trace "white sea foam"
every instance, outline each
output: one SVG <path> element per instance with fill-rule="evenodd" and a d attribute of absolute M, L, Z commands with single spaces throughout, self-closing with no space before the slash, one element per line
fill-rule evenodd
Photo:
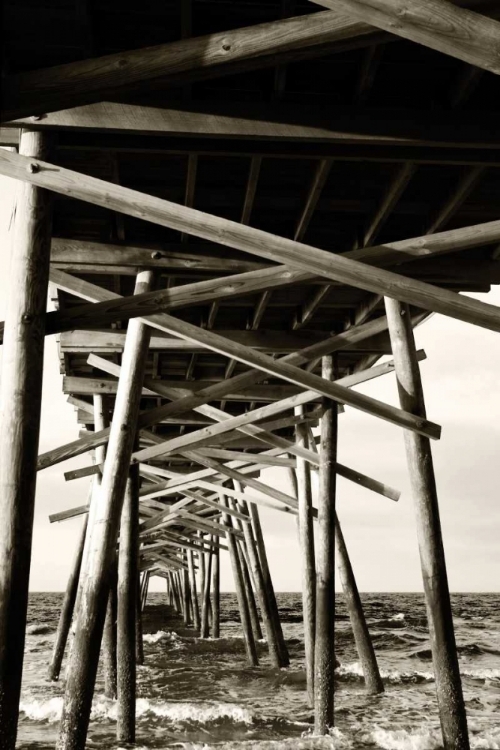
<path fill-rule="evenodd" d="M 159 631 L 153 634 L 151 633 L 147 633 L 143 635 L 143 641 L 150 643 L 155 643 L 163 639 L 168 638 L 170 634 L 164 631 Z"/>
<path fill-rule="evenodd" d="M 399 613 L 389 618 L 392 620 L 397 621 L 401 621 L 405 619 L 405 614 L 403 613 Z"/>
<path fill-rule="evenodd" d="M 140 698 L 136 702 L 136 714 L 138 718 L 150 715 L 161 717 L 173 723 L 186 722 L 201 724 L 207 724 L 229 719 L 233 723 L 249 725 L 253 723 L 253 716 L 249 710 L 235 704 L 202 702 L 198 703 L 186 702 L 173 702 Z M 45 721 L 52 724 L 61 718 L 63 699 L 60 695 L 47 700 L 31 699 L 21 701 L 20 710 L 24 717 L 36 721 Z M 94 700 L 92 706 L 91 721 L 108 720 L 117 720 L 117 702 L 98 695 Z"/>

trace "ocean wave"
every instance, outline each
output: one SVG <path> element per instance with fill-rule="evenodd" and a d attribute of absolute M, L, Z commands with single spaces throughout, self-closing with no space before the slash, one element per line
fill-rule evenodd
<path fill-rule="evenodd" d="M 412 683 L 422 683 L 434 681 L 434 676 L 431 672 L 409 671 L 387 670 L 380 669 L 380 674 L 383 680 L 393 684 Z M 335 670 L 335 675 L 341 678 L 361 680 L 364 679 L 363 671 L 360 662 L 354 662 L 347 664 L 343 664 Z"/>
<path fill-rule="evenodd" d="M 472 679 L 483 680 L 500 680 L 500 669 L 490 668 L 482 668 L 484 669 L 468 670 L 461 670 L 461 674 Z"/>
<path fill-rule="evenodd" d="M 36 623 L 31 625 L 26 628 L 26 634 L 33 635 L 43 634 L 47 634 L 53 632 L 53 627 L 49 626 L 45 624 Z"/>
<path fill-rule="evenodd" d="M 201 702 L 197 703 L 154 700 L 145 698 L 138 698 L 136 702 L 136 714 L 137 718 L 152 716 L 160 717 L 173 723 L 212 724 L 226 720 L 236 724 L 252 725 L 254 719 L 252 713 L 243 707 L 230 703 L 219 703 Z M 20 701 L 20 713 L 24 714 L 24 718 L 51 723 L 59 721 L 61 717 L 63 704 L 63 697 L 59 696 L 45 700 L 33 699 Z M 92 704 L 91 721 L 108 720 L 117 720 L 117 702 L 100 695 L 94 699 Z"/>

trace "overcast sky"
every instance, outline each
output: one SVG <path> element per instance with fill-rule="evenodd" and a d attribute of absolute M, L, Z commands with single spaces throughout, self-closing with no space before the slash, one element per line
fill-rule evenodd
<path fill-rule="evenodd" d="M 428 418 L 442 425 L 442 439 L 432 445 L 434 458 L 450 585 L 453 591 L 500 591 L 500 507 L 499 498 L 500 434 L 500 335 L 441 316 L 437 314 L 416 330 L 417 346 L 425 349 L 428 359 L 421 364 Z M 348 407 L 339 422 L 339 461 L 398 488 L 403 493 L 398 504 L 341 479 L 338 484 L 338 510 L 360 590 L 366 591 L 417 591 L 422 589 L 411 495 L 408 482 L 402 432 L 399 428 Z M 49 468 L 38 474 L 31 581 L 32 591 L 62 590 L 65 586 L 82 518 L 51 525 L 47 515 L 86 502 L 89 478 L 65 482 L 63 472 L 89 463 L 88 455 Z M 62 393 L 55 336 L 46 337 L 40 453 L 77 438 L 79 429 L 74 411 Z M 282 591 L 300 590 L 300 566 L 295 522 L 286 514 L 260 508 L 275 588 Z M 14 181 L 0 177 L 0 320 L 5 316 L 5 299 L 9 282 L 10 236 L 7 231 L 13 206 Z M 384 376 L 358 389 L 381 400 L 398 405 L 395 375 Z M 262 472 L 261 479 L 290 492 L 286 474 L 281 469 Z M 222 590 L 234 590 L 226 552 L 222 559 Z M 500 291 L 497 287 L 488 295 L 472 295 L 500 306 Z M 153 589 L 164 590 L 163 579 L 156 579 Z"/>

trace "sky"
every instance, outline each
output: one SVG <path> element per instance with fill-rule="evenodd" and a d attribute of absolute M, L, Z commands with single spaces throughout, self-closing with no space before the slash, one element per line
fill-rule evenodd
<path fill-rule="evenodd" d="M 452 591 L 500 591 L 500 505 L 499 501 L 500 457 L 500 336 L 492 332 L 436 314 L 416 330 L 416 344 L 428 354 L 421 367 L 428 418 L 442 425 L 442 437 L 432 445 L 450 587 Z M 336 506 L 360 591 L 422 591 L 422 587 L 414 516 L 401 428 L 348 407 L 339 419 L 339 461 L 402 491 L 398 504 L 339 477 Z M 47 515 L 86 503 L 89 485 L 89 477 L 65 483 L 63 472 L 88 464 L 88 456 L 84 455 L 38 473 L 30 586 L 32 591 L 57 591 L 65 588 L 83 518 L 50 525 Z M 40 448 L 41 453 L 77 438 L 79 429 L 74 410 L 63 395 L 55 336 L 46 337 Z M 300 560 L 295 520 L 287 514 L 260 507 L 273 583 L 277 591 L 296 591 L 300 589 Z M 0 176 L 0 320 L 4 320 L 12 237 L 8 231 L 16 185 L 15 181 Z M 395 375 L 390 373 L 356 389 L 390 404 L 399 405 Z M 291 493 L 285 470 L 269 469 L 261 473 L 261 480 Z M 234 591 L 227 553 L 221 557 L 221 590 Z M 470 295 L 500 306 L 500 288 L 494 287 L 492 293 Z M 164 579 L 152 580 L 151 590 L 164 591 Z"/>

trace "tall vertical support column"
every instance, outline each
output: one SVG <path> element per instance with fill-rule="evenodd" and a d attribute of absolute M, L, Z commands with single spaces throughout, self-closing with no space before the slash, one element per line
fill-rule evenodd
<path fill-rule="evenodd" d="M 209 618 L 210 596 L 212 561 L 212 555 L 211 551 L 206 555 L 205 566 L 204 587 L 202 593 L 201 635 L 202 638 L 209 638 Z M 200 556 L 204 554 L 200 552 Z"/>
<path fill-rule="evenodd" d="M 189 578 L 187 569 L 183 569 L 181 574 L 182 580 L 182 590 L 181 588 L 183 599 L 183 614 L 184 624 L 187 626 L 191 624 L 190 611 L 190 597 Z"/>
<path fill-rule="evenodd" d="M 249 562 L 249 566 L 252 573 L 266 636 L 271 661 L 274 666 L 279 667 L 287 666 L 289 664 L 283 662 L 282 656 L 279 645 L 279 637 L 271 609 L 269 605 L 266 589 L 258 555 L 256 544 L 252 532 L 252 527 L 250 523 L 243 523 L 243 529 Z M 247 503 L 240 502 L 240 507 L 242 511 L 249 513 Z M 238 492 L 242 490 L 240 483 L 234 481 L 235 488 Z"/>
<path fill-rule="evenodd" d="M 237 546 L 236 539 L 233 533 L 226 533 L 231 565 L 238 603 L 246 650 L 248 660 L 251 666 L 258 666 L 258 659 L 256 646 L 252 629 L 248 604 L 245 594 L 242 571 Z M 222 518 L 226 526 L 232 526 L 232 519 L 230 515 L 225 513 Z M 227 499 L 223 493 L 219 494 L 220 504 L 226 507 L 229 507 Z"/>
<path fill-rule="evenodd" d="M 357 651 L 364 676 L 367 691 L 372 694 L 383 692 L 384 690 L 377 663 L 374 649 L 372 644 L 353 571 L 348 554 L 346 545 L 338 518 L 335 515 L 335 537 L 339 574 L 350 619 Z"/>
<path fill-rule="evenodd" d="M 316 581 L 315 556 L 313 526 L 311 480 L 309 463 L 304 459 L 297 457 L 297 492 L 299 516 L 298 526 L 302 568 L 302 591 L 305 653 L 307 682 L 307 688 L 310 704 L 314 706 L 314 668 L 316 596 L 315 597 Z M 308 435 L 304 423 L 296 425 L 296 442 L 298 446 L 307 448 Z M 296 414 L 303 415 L 303 407 L 296 407 Z"/>
<path fill-rule="evenodd" d="M 54 645 L 51 661 L 48 672 L 49 679 L 56 682 L 59 678 L 63 658 L 74 610 L 85 542 L 87 529 L 88 517 L 87 515 L 81 530 L 80 538 L 72 568 L 68 581 L 63 602 L 57 630 Z"/>
<path fill-rule="evenodd" d="M 111 699 L 116 699 L 117 695 L 117 558 L 115 553 L 111 566 L 110 579 L 110 585 L 107 603 L 102 645 L 102 655 L 104 678 L 104 692 L 105 696 Z"/>
<path fill-rule="evenodd" d="M 120 525 L 120 541 L 118 563 L 118 571 L 117 644 L 117 738 L 118 742 L 135 743 L 136 697 L 136 610 L 138 562 L 139 496 L 139 466 L 131 466 L 125 492 Z"/>
<path fill-rule="evenodd" d="M 213 557 L 212 568 L 212 594 L 213 604 L 212 609 L 213 613 L 212 632 L 213 638 L 220 638 L 220 550 L 217 541 L 217 537 L 213 536 L 211 541 L 214 545 L 212 553 Z"/>
<path fill-rule="evenodd" d="M 417 531 L 436 686 L 444 748 L 448 750 L 468 750 L 469 742 L 466 716 L 456 646 L 440 518 L 432 455 L 429 439 L 406 430 L 404 434 L 406 452 L 416 516 Z M 422 418 L 426 415 L 425 404 L 409 308 L 396 300 L 385 298 L 385 304 L 401 407 L 405 410 Z"/>
<path fill-rule="evenodd" d="M 88 574 L 82 582 L 81 603 L 76 626 L 65 693 L 58 745 L 58 750 L 84 750 L 86 739 L 104 622 L 105 606 L 109 590 L 111 565 L 115 551 L 124 494 L 135 437 L 144 374 L 151 329 L 138 319 L 132 319 L 128 326 L 118 387 L 94 526 L 91 533 L 87 566 Z M 138 274 L 135 289 L 136 294 L 148 291 L 151 287 L 153 277 L 151 271 L 143 271 Z"/>
<path fill-rule="evenodd" d="M 277 642 L 280 654 L 281 666 L 286 667 L 290 662 L 288 650 L 285 641 L 282 630 L 278 607 L 268 563 L 267 556 L 259 514 L 257 506 L 253 503 L 248 504 L 252 524 L 252 528 L 257 548 L 259 561 L 263 579 L 268 607 L 273 619 Z"/>
<path fill-rule="evenodd" d="M 0 398 L 1 407 L 0 420 L 0 499 L 2 514 L 0 529 L 0 747 L 6 749 L 15 748 L 23 663 L 31 554 L 41 406 L 44 344 L 50 250 L 52 201 L 50 192 L 20 181 L 17 186 L 13 248 L 6 319 L 4 332 Z M 32 159 L 29 167 L 34 171 L 38 169 L 37 160 L 50 161 L 49 135 L 22 130 L 19 152 Z"/>
<path fill-rule="evenodd" d="M 322 405 L 319 479 L 318 514 L 318 528 L 316 554 L 317 571 L 316 576 L 316 622 L 314 668 L 314 682 L 315 734 L 327 734 L 329 727 L 333 726 L 334 671 L 335 667 L 334 640 L 335 630 L 335 520 L 337 447 L 338 435 L 338 404 L 325 398 Z M 333 356 L 324 356 L 322 362 L 322 377 L 330 381 L 335 380 Z"/>
<path fill-rule="evenodd" d="M 187 550 L 188 569 L 190 584 L 192 601 L 193 623 L 194 629 L 198 631 L 200 628 L 200 616 L 197 589 L 197 585 L 194 564 L 194 556 L 192 550 Z"/>
<path fill-rule="evenodd" d="M 142 625 L 142 613 L 140 595 L 140 577 L 138 572 L 136 583 L 136 646 L 135 644 L 136 652 L 136 664 L 141 665 L 144 663 L 143 632 Z"/>

